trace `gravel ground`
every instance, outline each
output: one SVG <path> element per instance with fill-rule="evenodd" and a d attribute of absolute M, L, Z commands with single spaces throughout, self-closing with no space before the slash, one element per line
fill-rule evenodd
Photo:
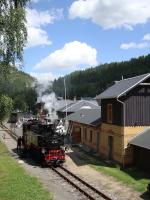
<path fill-rule="evenodd" d="M 120 200 L 140 200 L 144 199 L 146 200 L 150 199 L 146 197 L 141 195 L 140 193 L 136 192 L 117 181 L 112 177 L 105 176 L 105 175 L 100 173 L 89 167 L 87 163 L 80 158 L 85 155 L 84 154 L 84 153 L 78 149 L 72 148 L 74 149 L 69 149 L 66 156 L 66 163 L 63 165 L 68 169 L 82 178 L 86 181 L 91 184 L 98 189 L 103 191 L 106 195 L 107 194 L 115 199 Z M 19 158 L 15 152 L 16 147 L 16 143 L 7 133 L 6 135 L 6 139 L 4 140 L 2 136 L 3 136 L 4 131 L 0 131 L 0 139 L 3 140 L 11 153 L 30 175 L 38 177 L 38 178 L 42 183 L 45 189 L 49 191 L 53 194 L 54 198 L 54 200 L 75 200 L 86 199 L 84 196 L 75 189 L 67 183 L 62 180 L 59 176 L 49 169 L 44 169 L 37 165 L 32 160 L 28 160 L 24 161 Z M 21 130 L 17 130 L 18 135 L 21 135 Z"/>

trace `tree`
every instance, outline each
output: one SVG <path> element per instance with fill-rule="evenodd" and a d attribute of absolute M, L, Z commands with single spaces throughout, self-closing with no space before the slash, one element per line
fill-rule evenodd
<path fill-rule="evenodd" d="M 24 92 L 24 102 L 25 100 L 28 107 L 28 111 L 30 112 L 31 110 L 34 114 L 36 111 L 36 106 L 35 105 L 37 101 L 37 94 L 35 90 L 35 88 L 26 88 L 26 90 Z"/>
<path fill-rule="evenodd" d="M 19 95 L 15 97 L 17 98 L 14 99 L 14 109 L 17 110 L 24 112 L 26 112 L 28 109 L 27 103 L 25 101 L 23 97 L 24 96 Z"/>
<path fill-rule="evenodd" d="M 6 118 L 7 118 L 11 111 L 12 111 L 13 107 L 13 101 L 10 97 L 3 95 L 1 95 L 0 98 L 0 122 L 1 122 Z"/>
<path fill-rule="evenodd" d="M 25 45 L 27 38 L 27 34 L 25 12 L 25 7 L 29 1 L 30 0 L 10 0 L 12 1 L 6 0 L 0 0 L 0 73 L 6 74 L 8 67 L 9 64 L 15 64 L 15 61 L 18 61 L 22 63 L 23 59 L 23 49 Z"/>

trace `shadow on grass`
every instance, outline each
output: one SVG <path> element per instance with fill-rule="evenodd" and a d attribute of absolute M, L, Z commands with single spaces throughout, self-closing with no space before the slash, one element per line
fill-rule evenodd
<path fill-rule="evenodd" d="M 101 166 L 106 167 L 112 168 L 116 168 L 121 171 L 122 171 L 127 174 L 131 176 L 136 180 L 139 180 L 145 178 L 150 179 L 150 174 L 147 172 L 140 170 L 139 169 L 135 167 L 127 168 L 122 168 L 122 166 L 115 162 L 110 160 L 105 159 L 99 155 L 96 155 L 90 152 L 85 152 L 83 149 L 79 148 L 72 148 L 73 152 L 69 153 L 67 153 L 68 157 L 69 155 L 77 165 L 84 165 L 88 164 Z M 77 157 L 78 159 L 75 158 Z M 82 163 L 81 161 L 82 159 Z M 75 155 L 77 156 L 74 156 Z"/>
<path fill-rule="evenodd" d="M 150 200 L 150 194 L 147 192 L 143 193 L 140 197 L 142 198 L 140 199 L 146 200 Z"/>
<path fill-rule="evenodd" d="M 36 168 L 37 167 L 41 167 L 40 163 L 33 158 L 32 158 L 27 154 L 24 158 L 23 155 L 22 157 L 21 150 L 17 150 L 17 148 L 13 149 L 12 150 L 13 153 L 10 155 L 12 156 L 19 159 L 24 161 L 26 163 Z"/>
<path fill-rule="evenodd" d="M 107 175 L 110 176 L 111 176 L 125 184 L 132 187 L 136 190 L 142 193 L 141 198 L 146 200 L 148 199 L 150 200 L 150 198 L 146 192 L 145 192 L 147 189 L 147 185 L 150 181 L 150 175 L 147 173 L 140 170 L 136 168 L 126 168 L 122 169 L 120 165 L 112 161 L 107 160 L 103 158 L 96 154 L 94 154 L 90 152 L 86 152 L 82 149 L 78 147 L 74 147 L 72 148 L 71 148 L 73 152 L 68 152 L 67 155 L 73 160 L 76 165 L 80 166 L 89 165 L 93 168 L 100 172 L 102 172 Z"/>
<path fill-rule="evenodd" d="M 68 152 L 66 153 L 73 161 L 77 166 L 81 166 L 85 165 L 90 164 L 98 165 L 108 167 L 116 168 L 116 167 L 120 165 L 118 165 L 112 161 L 107 160 L 102 158 L 99 156 L 93 156 L 95 155 L 87 152 L 86 152 L 80 148 L 76 147 L 77 148 L 71 148 L 73 152 Z"/>

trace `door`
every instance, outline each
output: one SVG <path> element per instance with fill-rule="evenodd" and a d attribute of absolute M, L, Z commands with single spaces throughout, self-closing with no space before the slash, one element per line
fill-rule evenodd
<path fill-rule="evenodd" d="M 77 126 L 75 126 L 72 134 L 72 142 L 78 144 L 76 143 L 81 143 L 81 127 Z"/>

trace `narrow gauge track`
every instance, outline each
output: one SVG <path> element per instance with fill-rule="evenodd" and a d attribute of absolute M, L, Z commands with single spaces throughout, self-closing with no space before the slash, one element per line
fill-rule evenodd
<path fill-rule="evenodd" d="M 71 172 L 67 169 L 63 167 L 56 168 L 52 167 L 51 168 L 51 169 L 64 179 L 70 184 L 86 196 L 88 199 L 93 200 L 98 200 L 103 199 L 107 200 L 111 200 L 113 199 L 109 197 L 102 192 L 98 190 L 91 185 L 86 182 Z"/>
<path fill-rule="evenodd" d="M 71 172 L 67 169 L 61 166 L 62 167 L 57 168 L 51 167 L 49 168 L 51 169 L 61 177 L 78 190 L 85 195 L 88 199 L 93 200 L 97 200 L 102 199 L 107 200 L 111 200 L 113 199 L 109 197 L 102 192 L 98 190 L 91 185 L 86 182 Z M 13 137 L 13 139 L 17 141 L 18 136 L 12 131 L 9 129 L 4 125 L 0 125 L 1 128 Z"/>
<path fill-rule="evenodd" d="M 5 125 L 1 124 L 0 127 L 5 131 L 16 141 L 17 141 L 18 137 L 15 133 L 6 127 Z"/>

